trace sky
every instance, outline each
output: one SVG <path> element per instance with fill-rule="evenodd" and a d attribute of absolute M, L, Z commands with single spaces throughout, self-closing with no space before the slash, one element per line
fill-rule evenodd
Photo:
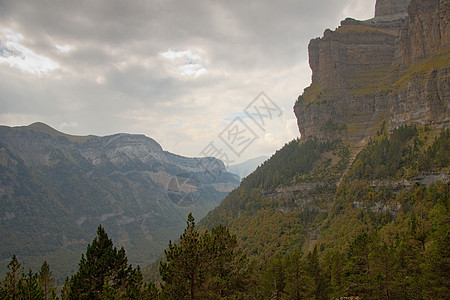
<path fill-rule="evenodd" d="M 144 134 L 154 139 L 167 151 L 186 156 L 214 156 L 222 159 L 226 164 L 233 164 L 261 155 L 269 156 L 292 139 L 300 136 L 293 108 L 296 99 L 310 83 L 311 73 L 308 63 L 307 47 L 310 39 L 322 36 L 325 29 L 335 29 L 344 18 L 351 17 L 362 20 L 372 18 L 376 0 L 231 0 L 227 1 L 205 0 L 174 1 L 170 0 L 38 0 L 34 1 L 0 0 L 0 125 L 21 126 L 41 121 L 60 131 L 74 135 L 108 135 L 116 133 Z"/>

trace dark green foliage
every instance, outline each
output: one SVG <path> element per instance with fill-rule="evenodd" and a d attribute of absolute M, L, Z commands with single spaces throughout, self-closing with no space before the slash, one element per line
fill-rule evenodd
<path fill-rule="evenodd" d="M 345 273 L 347 274 L 346 279 L 346 284 L 347 288 L 346 295 L 371 295 L 370 277 L 370 273 L 369 252 L 370 254 L 369 244 L 370 242 L 367 233 L 364 232 L 357 236 L 354 242 L 350 246 L 348 252 L 348 256 L 346 269 Z"/>
<path fill-rule="evenodd" d="M 377 140 L 370 141 L 368 146 L 359 154 L 354 164 L 352 172 L 353 178 L 377 179 L 381 179 L 393 177 L 403 167 L 414 163 L 417 158 L 416 145 L 411 142 L 418 136 L 418 132 L 416 126 L 409 126 L 405 125 L 395 129 L 389 138 L 384 130 L 380 134 Z"/>
<path fill-rule="evenodd" d="M 39 278 L 38 274 L 34 274 L 30 268 L 29 271 L 25 278 L 23 282 L 23 299 L 33 300 L 37 300 L 44 299 L 42 290 L 40 289 L 39 282 Z"/>
<path fill-rule="evenodd" d="M 450 129 L 445 129 L 441 134 L 435 141 L 432 146 L 427 149 L 424 154 L 419 156 L 419 169 L 423 171 L 429 171 L 438 170 L 449 166 L 450 162 Z"/>
<path fill-rule="evenodd" d="M 312 285 L 312 294 L 315 299 L 328 299 L 328 289 L 327 284 L 325 280 L 324 270 L 319 260 L 319 256 L 317 246 L 316 246 L 312 252 L 309 252 L 306 258 L 306 271 L 312 280 L 313 284 Z"/>
<path fill-rule="evenodd" d="M 395 177 L 409 177 L 417 175 L 420 172 L 428 172 L 437 171 L 449 166 L 450 148 L 450 129 L 443 130 L 441 134 L 436 138 L 431 146 L 422 151 L 420 150 L 425 143 L 424 139 L 428 138 L 426 131 L 421 136 L 416 126 L 405 125 L 393 130 L 392 134 L 389 136 L 383 130 L 376 139 L 369 142 L 369 144 L 358 156 L 353 166 L 351 179 L 385 179 Z"/>
<path fill-rule="evenodd" d="M 41 269 L 39 273 L 39 284 L 43 294 L 43 299 L 47 300 L 48 299 L 54 299 L 56 294 L 55 280 L 52 275 L 49 264 L 45 261 L 41 267 Z"/>
<path fill-rule="evenodd" d="M 87 248 L 86 257 L 83 253 L 79 266 L 79 271 L 71 277 L 70 281 L 66 282 L 67 286 L 64 288 L 67 290 L 69 299 L 100 299 L 104 296 L 110 298 L 114 296 L 120 299 L 133 299 L 141 294 L 142 276 L 139 268 L 135 269 L 130 265 L 128 265 L 124 249 L 117 250 L 112 241 L 108 236 L 102 226 L 98 226 L 97 236 Z"/>
<path fill-rule="evenodd" d="M 267 268 L 264 275 L 265 283 L 264 281 L 265 295 L 273 299 L 281 299 L 285 294 L 286 279 L 285 268 L 282 258 L 278 255 L 272 259 Z"/>
<path fill-rule="evenodd" d="M 1 295 L 2 299 L 21 299 L 23 292 L 23 287 L 25 276 L 23 272 L 23 268 L 21 264 L 17 258 L 14 254 L 8 266 L 8 272 L 7 272 L 4 280 L 1 285 Z"/>
<path fill-rule="evenodd" d="M 277 186 L 290 183 L 293 177 L 308 173 L 312 170 L 314 165 L 321 157 L 323 153 L 337 148 L 339 141 L 320 141 L 312 139 L 302 142 L 296 139 L 288 143 L 281 149 L 276 152 L 273 156 L 242 181 L 241 188 L 247 189 L 251 189 L 260 187 L 266 189 L 277 187 Z"/>
<path fill-rule="evenodd" d="M 62 299 L 84 298 L 125 299 L 332 299 L 355 296 L 365 299 L 447 299 L 450 294 L 450 187 L 448 182 L 421 180 L 429 174 L 433 179 L 448 172 L 449 129 L 442 131 L 439 136 L 420 127 L 404 126 L 387 135 L 385 127 L 348 169 L 349 150 L 340 142 L 320 142 L 311 140 L 301 144 L 295 141 L 288 144 L 253 174 L 244 179 L 242 186 L 233 192 L 204 222 L 212 231 L 198 231 L 192 214 L 188 216 L 187 227 L 177 243 L 170 242 L 164 260 L 160 263 L 161 287 L 151 282 L 143 284 L 139 268 L 135 269 L 128 265 L 124 250 L 117 250 L 107 236 L 102 227 L 82 258 L 78 273 L 68 279 L 60 294 Z M 37 275 L 30 271 L 26 277 L 17 259 L 14 255 L 0 290 L 1 298 L 12 299 L 9 295 L 13 294 L 20 298 L 35 292 Z M 291 184 L 303 187 L 309 191 L 293 189 L 279 197 L 280 191 Z M 44 263 L 39 277 L 40 293 L 43 283 Z M 303 155 L 305 150 L 313 152 L 305 155 L 310 161 L 291 156 Z M 287 166 L 284 162 L 303 167 L 296 170 Z M 315 231 L 314 242 L 307 243 Z M 252 257 L 249 262 L 243 252 Z M 219 224 L 226 224 L 230 229 Z"/>
<path fill-rule="evenodd" d="M 148 299 L 158 299 L 160 292 L 159 290 L 154 283 L 150 281 L 151 282 L 148 282 L 146 287 L 143 292 L 143 297 L 141 298 Z"/>
<path fill-rule="evenodd" d="M 187 298 L 194 299 L 199 292 L 201 286 L 204 280 L 204 267 L 201 263 L 206 263 L 201 256 L 203 251 L 200 239 L 200 235 L 195 228 L 194 218 L 189 214 L 187 223 L 187 227 L 180 238 L 180 245 L 169 243 L 169 249 L 165 250 L 165 254 L 167 262 L 161 263 L 160 269 L 161 279 L 165 283 L 162 287 L 162 292 L 164 296 L 174 299 L 180 299 Z"/>
<path fill-rule="evenodd" d="M 338 181 L 348 165 L 349 155 L 348 148 L 340 141 L 320 141 L 312 139 L 301 142 L 296 139 L 287 144 L 254 172 L 242 180 L 240 187 L 230 193 L 217 208 L 201 221 L 201 225 L 211 229 L 220 224 L 228 226 L 235 233 L 242 244 L 246 254 L 258 256 L 262 259 L 268 259 L 277 253 L 280 246 L 286 251 L 298 248 L 305 236 L 305 229 L 309 227 L 316 227 L 327 216 L 322 212 L 327 206 L 327 199 L 332 198 Z M 294 197 L 279 199 L 276 190 L 293 184 L 313 184 L 313 189 L 296 193 Z M 318 199 L 309 209 L 299 209 L 299 203 L 303 203 L 305 198 L 314 198 Z M 287 212 L 280 213 L 279 206 L 286 208 Z"/>
<path fill-rule="evenodd" d="M 220 226 L 212 230 L 211 233 L 206 232 L 202 235 L 196 230 L 194 218 L 189 214 L 186 228 L 178 244 L 169 243 L 169 248 L 165 252 L 166 261 L 160 263 L 160 271 L 162 282 L 161 298 L 166 299 L 227 299 L 235 297 L 246 291 L 244 277 L 247 267 L 247 260 L 241 255 L 237 245 L 236 238 L 230 234 L 227 228 Z"/>
<path fill-rule="evenodd" d="M 296 250 L 290 254 L 286 255 L 284 259 L 286 284 L 284 291 L 286 295 L 285 298 L 295 300 L 303 299 L 307 298 L 307 296 L 312 294 L 314 283 L 313 278 L 307 273 L 306 262 L 303 258 L 301 252 Z"/>
<path fill-rule="evenodd" d="M 444 178 L 448 168 L 449 130 L 444 130 L 437 137 L 437 132 L 414 126 L 403 126 L 388 134 L 384 128 L 360 154 L 346 173 L 341 173 L 346 170 L 349 153 L 338 143 L 324 150 L 318 158 L 309 157 L 315 161 L 310 169 L 305 163 L 305 172 L 299 169 L 291 179 L 292 174 L 281 169 L 275 177 L 276 165 L 283 169 L 285 160 L 294 164 L 295 159 L 277 159 L 285 154 L 284 148 L 252 174 L 248 176 L 241 186 L 227 197 L 202 223 L 208 226 L 219 223 L 227 224 L 238 236 L 245 252 L 256 258 L 256 266 L 251 274 L 253 284 L 262 287 L 262 292 L 249 288 L 246 293 L 250 298 L 297 299 L 324 299 L 357 296 L 363 299 L 446 299 L 450 292 L 449 210 L 450 190 L 447 182 L 424 180 L 429 174 L 431 179 Z M 311 199 L 312 206 L 319 205 L 321 197 L 332 197 L 329 213 L 322 222 L 312 213 L 288 204 L 305 198 L 290 194 L 291 202 L 277 195 L 277 190 L 286 185 L 293 184 L 314 183 L 321 179 L 325 182 L 341 183 L 332 195 L 329 188 L 316 188 L 309 193 L 301 192 Z M 314 250 L 293 260 L 294 253 L 304 247 L 302 230 L 311 230 L 313 224 L 321 224 Z M 286 147 L 286 155 L 297 155 L 301 154 L 292 149 L 303 148 L 302 144 L 289 143 Z M 326 158 L 332 156 L 333 163 L 328 164 Z M 308 149 L 315 149 L 311 140 Z"/>

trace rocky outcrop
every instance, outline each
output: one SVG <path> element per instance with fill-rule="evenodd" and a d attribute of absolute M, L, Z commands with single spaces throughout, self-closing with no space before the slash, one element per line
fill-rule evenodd
<path fill-rule="evenodd" d="M 391 65 L 393 61 L 395 46 L 396 32 L 377 29 L 376 27 L 367 26 L 362 22 L 350 19 L 346 19 L 336 31 L 325 30 L 323 38 L 311 40 L 308 48 L 309 52 L 310 66 L 312 70 L 312 82 L 325 86 L 331 90 L 352 88 L 351 83 L 348 79 L 349 75 L 369 71 L 373 69 L 386 67 Z"/>
<path fill-rule="evenodd" d="M 401 65 L 408 66 L 426 58 L 441 50 L 449 49 L 450 43 L 450 2 L 445 0 L 420 0 L 422 1 L 413 0 L 408 8 L 409 21 L 407 25 L 402 29 L 399 40 L 399 46 L 401 50 Z"/>
<path fill-rule="evenodd" d="M 378 0 L 376 8 L 376 17 L 365 22 L 347 18 L 336 31 L 326 30 L 323 37 L 311 40 L 309 47 L 309 59 L 312 72 L 312 83 L 297 100 L 294 109 L 302 137 L 316 137 L 320 139 L 339 138 L 363 142 L 374 133 L 383 120 L 388 120 L 391 128 L 409 122 L 432 123 L 438 126 L 447 126 L 448 122 L 450 83 L 448 74 L 450 69 L 449 24 L 449 1 L 431 0 L 414 0 L 410 1 Z M 409 17 L 404 14 L 407 3 Z"/>
<path fill-rule="evenodd" d="M 406 11 L 410 0 L 378 0 L 376 1 L 375 12 L 375 17 L 384 17 L 397 16 L 402 14 L 406 14 Z"/>

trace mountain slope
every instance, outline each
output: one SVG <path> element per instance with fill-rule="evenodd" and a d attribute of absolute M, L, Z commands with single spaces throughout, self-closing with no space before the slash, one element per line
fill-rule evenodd
<path fill-rule="evenodd" d="M 312 83 L 296 101 L 294 108 L 302 138 L 286 145 L 248 177 L 199 223 L 208 229 L 223 223 L 235 232 L 245 252 L 259 262 L 261 270 L 270 272 L 270 266 L 280 261 L 280 257 L 298 250 L 308 253 L 307 260 L 317 255 L 317 292 L 326 292 L 332 298 L 359 295 L 364 298 L 440 298 L 449 287 L 438 280 L 438 272 L 444 272 L 449 260 L 441 250 L 448 246 L 449 222 L 448 218 L 450 173 L 449 156 L 449 90 L 450 50 L 448 1 L 431 0 L 419 1 L 377 1 L 376 18 L 365 21 L 346 19 L 336 31 L 326 30 L 323 38 L 312 40 L 309 46 L 309 59 L 313 72 Z M 396 258 L 392 265 L 383 269 L 383 263 L 389 255 L 386 249 Z M 430 265 L 443 264 L 435 274 Z M 358 269 L 358 260 L 364 259 L 367 264 Z M 375 268 L 370 274 L 369 264 Z M 403 274 L 411 274 L 408 280 Z M 427 256 L 437 260 L 430 261 Z"/>
<path fill-rule="evenodd" d="M 0 127 L 0 225 L 1 238 L 0 255 L 1 265 L 5 267 L 12 254 L 17 254 L 20 259 L 36 270 L 45 258 L 55 268 L 55 275 L 61 279 L 74 270 L 81 253 L 95 232 L 95 228 L 101 223 L 110 233 L 115 242 L 126 248 L 131 263 L 145 264 L 159 255 L 170 239 L 175 239 L 183 230 L 187 214 L 191 212 L 200 217 L 216 206 L 239 182 L 237 176 L 226 172 L 222 162 L 211 158 L 196 159 L 183 157 L 163 151 L 160 145 L 153 140 L 142 135 L 119 134 L 103 137 L 92 136 L 80 137 L 63 134 L 42 123 L 36 123 L 26 127 Z"/>

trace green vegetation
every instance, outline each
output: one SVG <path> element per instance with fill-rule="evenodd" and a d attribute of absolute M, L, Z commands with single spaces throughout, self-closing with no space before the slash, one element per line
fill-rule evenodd
<path fill-rule="evenodd" d="M 359 154 L 354 163 L 352 169 L 351 179 L 390 179 L 388 178 L 407 179 L 416 176 L 421 172 L 438 171 L 449 167 L 450 147 L 450 129 L 444 130 L 439 137 L 435 139 L 431 147 L 424 149 L 425 141 L 431 136 L 426 134 L 430 129 L 425 127 L 419 129 L 415 126 L 407 126 L 406 125 L 395 129 L 389 136 L 384 125 L 378 133 L 374 140 L 371 140 L 366 148 Z"/>
<path fill-rule="evenodd" d="M 21 264 L 14 254 L 8 266 L 8 270 L 4 280 L 0 285 L 0 299 L 45 299 L 43 300 L 51 299 L 56 299 L 56 290 L 53 277 L 48 264 L 44 262 L 39 273 L 32 273 L 31 267 L 26 275 L 25 275 Z"/>
<path fill-rule="evenodd" d="M 135 299 L 142 295 L 142 276 L 139 266 L 135 269 L 127 263 L 127 259 L 124 248 L 117 250 L 112 241 L 108 236 L 102 226 L 98 226 L 97 234 L 92 243 L 87 246 L 86 256 L 83 254 L 80 261 L 78 272 L 67 281 L 63 289 L 64 292 L 63 296 L 69 299 Z"/>
<path fill-rule="evenodd" d="M 389 132 L 384 122 L 379 131 L 356 158 L 353 164 L 349 166 L 350 152 L 342 141 L 294 140 L 287 144 L 253 173 L 213 211 L 197 226 L 192 215 L 188 216 L 186 229 L 177 242 L 170 242 L 163 257 L 158 263 L 159 279 L 145 283 L 139 267 L 128 265 L 124 249 L 117 250 L 102 227 L 98 228 L 97 235 L 82 256 L 76 273 L 67 279 L 60 295 L 62 299 L 335 299 L 341 297 L 359 297 L 363 299 L 446 299 L 450 291 L 450 210 L 450 187 L 447 183 L 435 179 L 447 176 L 449 169 L 450 129 L 439 130 L 424 126 L 411 125 L 399 127 Z M 55 284 L 48 263 L 43 263 L 40 273 L 26 272 L 14 255 L 4 280 L 0 285 L 0 298 L 31 299 L 52 299 L 56 297 Z"/>
<path fill-rule="evenodd" d="M 410 65 L 408 69 L 401 73 L 401 78 L 396 81 L 393 85 L 395 91 L 403 90 L 406 86 L 411 78 L 428 74 L 436 70 L 442 69 L 450 67 L 450 49 L 447 48 L 439 51 L 436 51 L 433 55 L 426 59 L 422 60 Z"/>
<path fill-rule="evenodd" d="M 324 86 L 320 85 L 319 83 L 313 82 L 309 87 L 305 89 L 303 94 L 299 97 L 297 101 L 302 103 L 302 105 L 309 105 L 313 103 L 321 103 L 323 100 L 321 98 L 322 93 L 324 89 Z"/>
<path fill-rule="evenodd" d="M 375 27 L 359 24 L 357 25 L 348 25 L 340 26 L 335 32 L 340 34 L 355 33 L 378 32 L 392 35 L 396 35 L 396 32 L 391 30 L 378 28 Z"/>
<path fill-rule="evenodd" d="M 169 242 L 169 247 L 165 252 L 165 262 L 160 263 L 160 272 L 162 281 L 160 299 L 234 299 L 241 298 L 249 288 L 249 268 L 248 261 L 239 248 L 235 236 L 231 235 L 227 227 L 219 226 L 208 232 L 201 234 L 196 230 L 194 218 L 189 214 L 186 228 L 177 245 Z"/>
<path fill-rule="evenodd" d="M 377 134 L 357 157 L 353 165 L 348 168 L 349 150 L 340 142 L 322 142 L 311 140 L 300 143 L 296 141 L 289 143 L 243 182 L 241 186 L 227 197 L 222 204 L 200 222 L 208 228 L 224 223 L 235 233 L 244 253 L 255 261 L 259 273 L 252 277 L 265 289 L 258 294 L 260 298 L 290 299 L 332 299 L 345 296 L 358 296 L 365 299 L 444 299 L 450 288 L 448 281 L 450 261 L 448 256 L 450 227 L 449 210 L 450 189 L 447 183 L 437 181 L 432 184 L 421 184 L 423 176 L 448 172 L 449 144 L 449 129 L 439 131 L 426 126 L 402 126 L 389 133 L 385 122 Z M 283 193 L 282 189 L 300 185 L 300 191 Z M 338 189 L 325 183 L 335 184 L 339 182 Z M 309 158 L 305 161 L 299 159 L 303 155 Z"/>

